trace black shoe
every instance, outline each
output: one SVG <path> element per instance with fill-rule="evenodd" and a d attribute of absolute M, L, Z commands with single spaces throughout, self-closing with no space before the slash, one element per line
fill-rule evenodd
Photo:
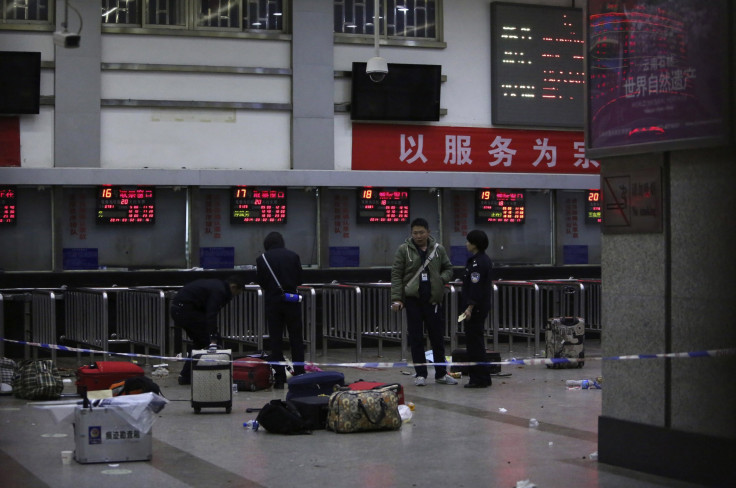
<path fill-rule="evenodd" d="M 486 388 L 491 385 L 480 383 L 472 383 L 472 382 L 464 385 L 464 388 L 474 388 L 472 389 L 479 388 Z"/>
<path fill-rule="evenodd" d="M 191 383 L 191 379 L 180 376 L 178 378 L 178 384 L 181 385 L 190 385 Z"/>
<path fill-rule="evenodd" d="M 275 382 L 273 385 L 273 389 L 276 390 L 283 390 L 284 388 L 284 382 Z"/>

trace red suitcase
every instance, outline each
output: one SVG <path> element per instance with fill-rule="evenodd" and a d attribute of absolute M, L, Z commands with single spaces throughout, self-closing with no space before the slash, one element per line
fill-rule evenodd
<path fill-rule="evenodd" d="M 77 393 L 82 394 L 85 389 L 89 391 L 109 389 L 112 384 L 122 381 L 128 378 L 139 376 L 144 376 L 144 370 L 139 366 L 130 362 L 120 361 L 98 361 L 93 364 L 80 367 L 77 371 Z"/>
<path fill-rule="evenodd" d="M 272 371 L 270 366 L 266 360 L 258 357 L 245 357 L 233 361 L 233 382 L 237 385 L 238 391 L 253 391 L 270 388 L 274 381 Z"/>
<path fill-rule="evenodd" d="M 394 384 L 395 383 L 389 383 L 373 382 L 360 380 L 347 385 L 351 390 L 368 390 L 378 388 L 380 388 Z M 397 384 L 399 386 L 398 393 L 398 404 L 405 404 L 405 399 L 403 385 Z"/>

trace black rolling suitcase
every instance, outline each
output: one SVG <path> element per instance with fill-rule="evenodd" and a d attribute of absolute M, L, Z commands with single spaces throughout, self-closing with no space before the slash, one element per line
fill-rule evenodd
<path fill-rule="evenodd" d="M 575 359 L 578 361 L 572 362 L 556 362 L 552 364 L 547 364 L 547 368 L 581 368 L 584 364 L 584 352 L 585 322 L 583 318 L 577 317 L 559 317 L 549 319 L 545 332 L 545 354 L 548 359 Z"/>
<path fill-rule="evenodd" d="M 289 400 L 298 397 L 325 395 L 329 395 L 333 393 L 337 387 L 344 386 L 344 373 L 333 371 L 320 371 L 322 372 L 308 373 L 292 377 L 288 381 L 288 391 L 285 399 Z"/>
<path fill-rule="evenodd" d="M 231 349 L 209 349 L 207 350 L 196 350 L 192 352 L 191 405 L 195 413 L 200 413 L 202 408 L 225 408 L 226 413 L 231 413 L 232 407 L 232 387 L 233 381 Z"/>

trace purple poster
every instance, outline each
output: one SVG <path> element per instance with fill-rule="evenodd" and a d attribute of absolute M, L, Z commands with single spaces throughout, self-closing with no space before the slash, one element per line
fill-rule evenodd
<path fill-rule="evenodd" d="M 586 137 L 587 157 L 595 157 L 728 143 L 728 0 L 588 0 L 587 19 L 587 33 L 588 99 Z"/>

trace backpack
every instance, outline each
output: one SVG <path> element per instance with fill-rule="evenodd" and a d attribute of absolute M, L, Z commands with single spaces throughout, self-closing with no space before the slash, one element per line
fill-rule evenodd
<path fill-rule="evenodd" d="M 310 434 L 311 432 L 295 405 L 289 401 L 283 401 L 279 399 L 274 399 L 265 405 L 260 411 L 256 419 L 260 425 L 270 433 L 291 434 Z"/>
<path fill-rule="evenodd" d="M 138 376 L 125 379 L 126 380 L 111 384 L 110 386 L 113 396 L 130 395 L 152 392 L 153 393 L 163 396 L 159 386 L 151 379 L 145 376 Z"/>
<path fill-rule="evenodd" d="M 63 381 L 57 369 L 52 360 L 25 360 L 20 363 L 13 381 L 13 393 L 18 398 L 33 400 L 55 400 L 59 399 L 64 388 Z"/>

